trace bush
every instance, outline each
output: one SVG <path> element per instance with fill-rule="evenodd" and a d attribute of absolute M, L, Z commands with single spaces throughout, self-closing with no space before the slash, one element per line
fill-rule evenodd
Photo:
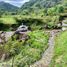
<path fill-rule="evenodd" d="M 50 8 L 48 8 L 48 12 L 47 10 L 48 15 L 52 16 L 56 15 L 60 15 L 59 14 L 64 12 L 64 8 L 63 5 L 57 5 L 57 6 Z"/>

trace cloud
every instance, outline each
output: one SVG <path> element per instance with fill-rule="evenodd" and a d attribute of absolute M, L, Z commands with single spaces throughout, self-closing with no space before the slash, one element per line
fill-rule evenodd
<path fill-rule="evenodd" d="M 24 3 L 30 1 L 28 0 L 0 0 L 1 1 L 3 1 L 11 4 L 19 7 L 23 5 Z"/>

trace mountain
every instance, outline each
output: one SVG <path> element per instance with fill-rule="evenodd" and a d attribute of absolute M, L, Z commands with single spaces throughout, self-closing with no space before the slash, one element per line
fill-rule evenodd
<path fill-rule="evenodd" d="M 2 1 L 0 3 L 0 11 L 4 11 L 13 12 L 17 10 L 19 8 L 8 3 L 6 3 Z"/>
<path fill-rule="evenodd" d="M 43 7 L 48 8 L 54 6 L 62 2 L 62 0 L 30 0 L 30 1 L 25 3 L 21 8 L 23 11 L 23 9 L 36 8 L 45 8 Z"/>
<path fill-rule="evenodd" d="M 29 0 L 29 1 L 22 5 L 21 10 L 20 8 L 19 13 L 20 13 L 24 15 L 31 14 L 36 15 L 34 14 L 38 15 L 36 14 L 40 15 L 39 14 L 45 15 L 43 13 L 45 12 L 46 14 L 47 8 L 50 8 L 62 3 L 64 1 L 60 0 Z"/>

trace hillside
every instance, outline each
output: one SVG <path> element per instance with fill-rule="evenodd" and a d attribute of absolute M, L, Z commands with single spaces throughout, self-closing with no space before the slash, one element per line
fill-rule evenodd
<path fill-rule="evenodd" d="M 19 8 L 8 3 L 6 3 L 2 1 L 1 3 L 0 1 L 0 13 L 5 12 L 3 11 L 13 12 L 17 10 Z"/>
<path fill-rule="evenodd" d="M 25 3 L 21 8 L 23 9 L 36 8 L 37 7 L 38 8 L 42 8 L 46 7 L 46 8 L 54 6 L 62 2 L 60 1 L 62 0 L 30 0 L 30 1 Z"/>
<path fill-rule="evenodd" d="M 27 2 L 23 5 L 22 6 L 20 10 L 18 11 L 18 15 L 19 13 L 25 15 L 30 15 L 37 16 L 38 14 L 38 16 L 51 15 L 51 14 L 54 15 L 61 13 L 63 13 L 64 7 L 66 7 L 67 1 L 65 0 L 29 0 L 31 1 Z"/>
<path fill-rule="evenodd" d="M 40 15 L 38 14 L 42 15 L 45 15 L 47 13 L 48 8 L 54 7 L 60 4 L 62 4 L 63 1 L 61 0 L 29 0 L 31 1 L 27 2 L 23 5 L 22 6 L 20 10 L 19 9 L 19 13 L 23 14 L 27 14 L 25 15 L 30 14 L 28 15 L 32 14 L 36 15 L 34 14 L 38 15 L 36 14 Z M 45 13 L 45 14 L 44 14 L 44 13 Z"/>

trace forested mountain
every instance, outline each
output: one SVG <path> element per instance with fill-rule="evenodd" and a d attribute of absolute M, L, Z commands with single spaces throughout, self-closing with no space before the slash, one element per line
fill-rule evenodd
<path fill-rule="evenodd" d="M 37 7 L 38 8 L 42 8 L 46 7 L 46 8 L 54 6 L 62 2 L 62 0 L 30 0 L 30 1 L 25 3 L 21 8 L 23 9 L 36 8 Z"/>
<path fill-rule="evenodd" d="M 38 14 L 36 13 L 40 14 L 41 12 L 41 15 L 44 11 L 46 14 L 46 9 L 53 7 L 59 4 L 62 4 L 64 0 L 29 0 L 31 1 L 27 2 L 23 5 L 22 6 L 20 10 L 19 9 L 19 13 L 25 14 L 29 14 L 30 12 L 30 15 L 32 11 L 32 15 L 34 13 Z M 21 11 L 21 12 L 20 13 L 20 11 Z"/>
<path fill-rule="evenodd" d="M 17 12 L 15 11 L 19 8 L 8 3 L 6 3 L 2 1 L 1 3 L 0 1 L 0 14 L 4 13 L 5 12 Z"/>

